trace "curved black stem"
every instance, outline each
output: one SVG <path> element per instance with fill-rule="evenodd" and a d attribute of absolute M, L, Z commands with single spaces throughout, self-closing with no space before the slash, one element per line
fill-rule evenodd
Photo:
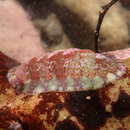
<path fill-rule="evenodd" d="M 118 1 L 120 0 L 111 0 L 107 5 L 103 6 L 101 11 L 99 13 L 98 23 L 97 24 L 95 34 L 95 52 L 99 52 L 99 34 L 102 23 L 105 15 L 109 9 L 111 6 L 112 8 L 112 4 L 113 5 Z"/>

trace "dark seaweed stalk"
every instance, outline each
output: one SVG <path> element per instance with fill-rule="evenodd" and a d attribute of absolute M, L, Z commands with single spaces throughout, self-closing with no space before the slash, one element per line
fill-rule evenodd
<path fill-rule="evenodd" d="M 97 24 L 95 34 L 95 52 L 99 52 L 99 34 L 102 23 L 105 15 L 109 9 L 111 6 L 112 8 L 112 4 L 113 5 L 118 1 L 120 0 L 111 0 L 107 5 L 103 6 L 101 11 L 99 13 L 98 23 Z"/>

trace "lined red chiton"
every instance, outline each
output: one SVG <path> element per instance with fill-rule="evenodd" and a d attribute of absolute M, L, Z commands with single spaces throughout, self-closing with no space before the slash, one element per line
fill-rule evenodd
<path fill-rule="evenodd" d="M 101 88 L 107 83 L 109 83 L 113 82 L 121 77 L 125 74 L 125 68 L 119 61 L 112 57 L 103 55 L 104 54 L 94 53 L 93 51 L 89 50 L 71 49 L 67 49 L 69 50 L 62 50 L 39 57 L 36 57 L 30 60 L 29 62 L 22 65 L 18 67 L 12 68 L 8 74 L 8 77 L 9 81 L 15 89 L 24 92 L 38 93 L 52 91 L 74 91 L 91 90 Z"/>

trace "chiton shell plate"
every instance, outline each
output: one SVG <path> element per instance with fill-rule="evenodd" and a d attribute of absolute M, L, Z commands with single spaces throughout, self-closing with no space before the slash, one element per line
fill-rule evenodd
<path fill-rule="evenodd" d="M 97 53 L 92 52 L 94 51 L 89 50 L 71 49 L 66 49 L 68 50 L 63 50 L 57 51 L 53 53 L 47 54 L 43 56 L 35 57 L 28 62 L 20 66 L 14 68 L 9 71 L 8 75 L 8 79 L 14 88 L 20 92 L 35 93 L 48 92 L 52 91 L 63 92 L 90 90 L 98 89 L 103 87 L 107 84 L 111 83 L 122 77 L 125 74 L 126 70 L 123 64 L 121 64 L 118 60 L 113 57 Z"/>

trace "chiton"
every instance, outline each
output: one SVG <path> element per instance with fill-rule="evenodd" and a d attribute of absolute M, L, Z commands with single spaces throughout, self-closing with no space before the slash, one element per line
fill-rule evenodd
<path fill-rule="evenodd" d="M 116 58 L 102 54 L 96 53 L 90 50 L 70 49 L 66 49 L 68 50 L 62 50 L 51 53 L 46 54 L 43 56 L 35 57 L 28 62 L 17 67 L 11 69 L 9 72 L 7 76 L 9 81 L 12 85 L 18 92 L 32 93 L 51 92 L 49 91 L 63 92 L 67 91 L 68 92 L 76 91 L 93 90 L 98 89 L 103 87 L 107 84 L 111 83 L 119 79 L 125 74 L 126 70 L 123 64 L 120 63 Z"/>

